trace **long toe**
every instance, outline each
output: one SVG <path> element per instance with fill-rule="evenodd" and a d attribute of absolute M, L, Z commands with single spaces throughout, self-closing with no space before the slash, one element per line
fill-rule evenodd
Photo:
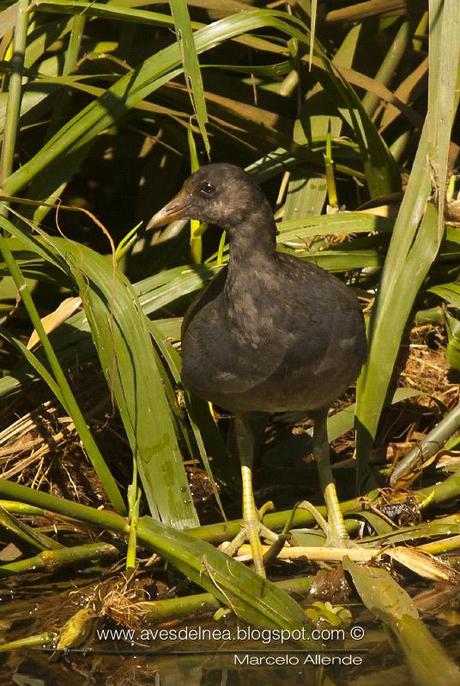
<path fill-rule="evenodd" d="M 261 538 L 271 543 L 278 541 L 278 536 L 264 525 L 258 518 L 251 518 L 247 520 L 244 520 L 241 529 L 232 541 L 222 545 L 219 549 L 230 556 L 234 556 L 242 545 L 247 541 L 249 542 L 255 571 L 262 577 L 266 577 L 263 561 L 263 552 L 261 544 Z"/>

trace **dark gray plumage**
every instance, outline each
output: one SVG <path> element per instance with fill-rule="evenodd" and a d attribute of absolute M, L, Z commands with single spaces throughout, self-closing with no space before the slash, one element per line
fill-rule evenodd
<path fill-rule="evenodd" d="M 194 300 L 184 319 L 182 333 L 183 380 L 197 395 L 233 412 L 257 412 L 310 411 L 328 407 L 356 378 L 366 355 L 366 342 L 363 317 L 357 299 L 340 280 L 316 266 L 275 250 L 276 229 L 271 209 L 260 189 L 249 176 L 237 167 L 225 163 L 205 166 L 188 180 L 193 198 L 203 180 L 215 186 L 215 195 L 203 202 L 201 194 L 189 209 L 191 216 L 205 217 L 228 231 L 230 246 L 230 263 Z M 199 207 L 206 204 L 216 205 L 206 209 Z M 219 217 L 221 207 L 226 211 Z"/>
<path fill-rule="evenodd" d="M 242 465 L 243 495 L 243 528 L 227 549 L 233 554 L 246 537 L 250 541 L 256 572 L 265 575 L 260 536 L 273 540 L 273 534 L 261 523 L 252 492 L 252 467 L 254 438 L 249 419 L 251 413 L 269 413 L 297 412 L 314 417 L 314 452 L 317 460 L 321 486 L 329 514 L 327 544 L 341 547 L 351 544 L 341 515 L 330 466 L 326 425 L 327 411 L 334 400 L 356 379 L 366 355 L 367 348 L 363 316 L 357 300 L 351 291 L 337 278 L 314 265 L 276 251 L 275 244 L 276 229 L 271 208 L 263 193 L 251 177 L 238 167 L 228 164 L 212 164 L 201 168 L 187 180 L 178 195 L 152 218 L 149 226 L 156 227 L 185 216 L 215 224 L 227 230 L 230 248 L 230 262 L 194 300 L 185 315 L 182 330 L 183 381 L 195 394 L 224 408 L 235 414 L 236 437 Z"/>

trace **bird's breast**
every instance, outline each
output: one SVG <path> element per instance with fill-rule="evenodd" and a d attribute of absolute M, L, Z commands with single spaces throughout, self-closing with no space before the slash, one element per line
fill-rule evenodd
<path fill-rule="evenodd" d="M 284 276 L 284 282 L 279 278 L 241 278 L 232 282 L 229 273 L 223 287 L 212 298 L 208 296 L 203 305 L 195 308 L 188 322 L 182 339 L 183 383 L 201 397 L 232 411 L 280 412 L 290 410 L 317 409 L 331 403 L 356 377 L 362 362 L 365 349 L 365 336 L 361 312 L 358 304 L 338 281 L 324 275 L 322 285 L 307 292 L 300 278 L 298 284 Z M 318 276 L 313 270 L 312 279 Z"/>

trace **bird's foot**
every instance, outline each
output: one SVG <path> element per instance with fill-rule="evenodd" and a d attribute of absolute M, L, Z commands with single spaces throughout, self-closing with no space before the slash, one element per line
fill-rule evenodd
<path fill-rule="evenodd" d="M 264 525 L 262 521 L 263 517 L 267 511 L 274 509 L 273 503 L 267 503 L 258 510 L 255 507 L 244 514 L 242 525 L 240 530 L 233 540 L 222 545 L 220 549 L 232 558 L 245 541 L 248 541 L 251 547 L 252 556 L 255 570 L 260 576 L 265 577 L 264 558 L 261 543 L 261 538 L 272 544 L 278 542 L 278 536 Z"/>
<path fill-rule="evenodd" d="M 350 537 L 345 527 L 344 521 L 341 513 L 331 512 L 327 522 L 317 508 L 307 501 L 303 501 L 296 507 L 308 511 L 313 517 L 326 536 L 326 540 L 324 546 L 330 548 L 353 548 L 358 547 Z"/>

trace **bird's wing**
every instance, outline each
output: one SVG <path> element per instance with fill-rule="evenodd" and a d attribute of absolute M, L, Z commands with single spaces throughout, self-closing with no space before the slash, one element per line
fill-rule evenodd
<path fill-rule="evenodd" d="M 223 289 L 227 275 L 227 267 L 224 267 L 198 294 L 194 299 L 187 310 L 182 322 L 181 335 L 181 339 L 183 338 L 191 321 L 200 310 L 207 304 L 216 298 L 216 297 Z"/>

